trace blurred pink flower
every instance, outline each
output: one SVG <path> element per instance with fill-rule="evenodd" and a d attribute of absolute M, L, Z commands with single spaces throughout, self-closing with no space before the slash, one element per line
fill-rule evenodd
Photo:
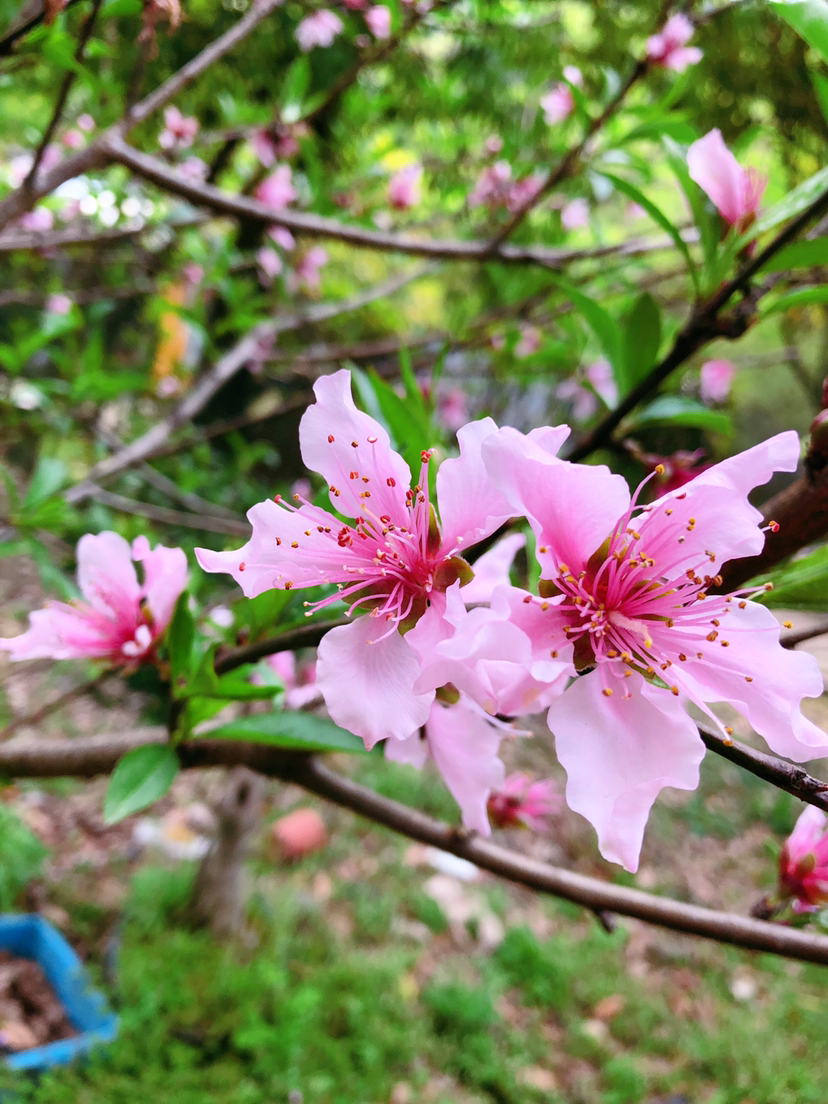
<path fill-rule="evenodd" d="M 0 648 L 9 651 L 13 661 L 37 658 L 74 659 L 104 658 L 113 663 L 132 663 L 150 658 L 155 644 L 168 625 L 179 597 L 187 585 L 187 560 L 183 550 L 159 545 L 151 550 L 146 537 L 138 537 L 130 544 L 117 533 L 106 531 L 96 535 L 86 534 L 77 546 L 78 585 L 85 601 L 47 603 L 46 607 L 29 615 L 30 629 L 15 638 L 0 640 Z M 143 583 L 139 583 L 132 561 L 143 564 Z"/>
<path fill-rule="evenodd" d="M 736 369 L 733 363 L 725 359 L 713 359 L 703 363 L 700 372 L 700 394 L 703 402 L 707 404 L 716 404 L 725 402 L 729 396 Z"/>
<path fill-rule="evenodd" d="M 194 262 L 187 262 L 182 268 L 182 274 L 186 282 L 196 288 L 202 281 L 204 277 L 204 270 L 202 266 Z"/>
<path fill-rule="evenodd" d="M 406 166 L 394 173 L 388 183 L 388 197 L 390 205 L 398 210 L 406 210 L 419 203 L 421 198 L 421 182 L 423 170 L 421 164 L 415 163 Z"/>
<path fill-rule="evenodd" d="M 515 346 L 514 353 L 515 357 L 522 359 L 535 354 L 541 347 L 543 340 L 543 335 L 540 329 L 534 326 L 529 325 L 521 326 L 519 339 Z"/>
<path fill-rule="evenodd" d="M 295 33 L 296 40 L 301 50 L 306 53 L 315 47 L 328 48 L 345 27 L 342 21 L 334 12 L 327 9 L 321 9 L 309 15 L 298 24 Z"/>
<path fill-rule="evenodd" d="M 274 278 L 283 272 L 283 262 L 279 253 L 271 247 L 264 246 L 256 252 L 256 261 L 259 271 L 260 280 L 262 284 L 269 287 L 273 282 Z"/>
<path fill-rule="evenodd" d="M 388 7 L 383 5 L 375 5 L 368 10 L 364 16 L 365 21 L 374 37 L 378 39 L 388 39 L 391 34 L 391 13 Z"/>
<path fill-rule="evenodd" d="M 614 407 L 618 400 L 618 390 L 610 362 L 605 357 L 601 357 L 596 360 L 587 364 L 584 370 L 584 375 L 586 380 L 609 408 Z"/>
<path fill-rule="evenodd" d="M 545 116 L 545 122 L 549 125 L 554 125 L 566 119 L 574 111 L 575 103 L 571 85 L 580 88 L 583 84 L 583 78 L 580 70 L 573 66 L 566 66 L 564 70 L 565 81 L 560 82 L 546 93 L 540 100 L 540 104 Z"/>
<path fill-rule="evenodd" d="M 490 795 L 488 802 L 488 812 L 491 820 L 498 828 L 526 827 L 536 831 L 544 831 L 548 826 L 547 819 L 561 810 L 563 802 L 552 779 L 533 782 L 531 777 L 523 773 L 513 773 L 506 778 L 501 788 Z"/>
<path fill-rule="evenodd" d="M 694 24 L 682 13 L 676 13 L 669 18 L 661 32 L 647 39 L 647 56 L 651 64 L 678 72 L 683 72 L 688 66 L 698 63 L 703 55 L 698 48 L 686 46 L 694 34 Z"/>
<path fill-rule="evenodd" d="M 285 691 L 284 702 L 289 709 L 301 709 L 316 701 L 321 701 L 322 696 L 316 680 L 316 661 L 298 661 L 292 650 L 273 654 L 266 658 L 266 662 L 282 681 Z"/>
<path fill-rule="evenodd" d="M 187 179 L 195 183 L 203 182 L 206 178 L 209 172 L 209 166 L 201 159 L 195 156 L 190 156 L 178 165 L 177 169 L 180 174 Z"/>
<path fill-rule="evenodd" d="M 501 136 L 497 134 L 491 134 L 486 140 L 484 146 L 485 152 L 491 155 L 497 155 L 502 149 L 504 144 Z"/>
<path fill-rule="evenodd" d="M 261 129 L 253 132 L 250 138 L 250 143 L 256 157 L 264 168 L 268 168 L 272 167 L 276 160 L 276 149 L 274 141 L 267 130 Z"/>
<path fill-rule="evenodd" d="M 279 165 L 256 189 L 254 193 L 256 199 L 269 206 L 277 209 L 286 207 L 298 197 L 292 182 L 292 168 L 288 165 Z"/>
<path fill-rule="evenodd" d="M 293 274 L 296 286 L 312 292 L 318 291 L 320 287 L 320 271 L 328 262 L 329 258 L 327 250 L 320 246 L 313 246 L 303 255 L 297 264 Z"/>
<path fill-rule="evenodd" d="M 465 390 L 460 387 L 449 387 L 445 388 L 438 385 L 436 403 L 436 417 L 441 424 L 452 431 L 456 431 L 469 420 L 467 396 Z"/>
<path fill-rule="evenodd" d="M 88 113 L 84 113 L 79 116 L 77 120 L 77 125 L 79 129 L 85 132 L 90 132 L 95 129 L 95 122 L 92 116 Z"/>
<path fill-rule="evenodd" d="M 828 818 L 825 813 L 809 804 L 799 817 L 791 834 L 783 846 L 779 859 L 779 883 L 781 895 L 786 898 L 793 897 L 795 911 L 815 911 L 816 907 L 828 903 Z"/>
<path fill-rule="evenodd" d="M 363 11 L 366 7 L 369 0 L 343 0 L 344 6 L 350 10 L 357 11 Z"/>
<path fill-rule="evenodd" d="M 539 172 L 535 172 L 515 183 L 509 191 L 506 198 L 506 208 L 512 212 L 519 210 L 532 201 L 542 188 L 545 181 L 545 175 Z"/>
<path fill-rule="evenodd" d="M 506 203 L 511 187 L 512 167 L 507 161 L 501 160 L 483 170 L 468 198 L 468 205 L 473 208 L 486 205 L 492 208 Z"/>
<path fill-rule="evenodd" d="M 160 133 L 158 141 L 161 148 L 166 150 L 183 149 L 190 147 L 199 129 L 199 123 L 196 118 L 184 116 L 179 109 L 174 106 L 170 106 L 164 109 L 164 128 Z"/>
<path fill-rule="evenodd" d="M 39 206 L 21 216 L 19 220 L 20 226 L 31 232 L 45 232 L 51 230 L 54 225 L 54 215 L 49 209 Z"/>
<path fill-rule="evenodd" d="M 567 231 L 588 226 L 589 224 L 589 206 L 587 202 L 584 198 L 575 198 L 566 204 L 561 211 L 561 221 L 563 228 Z"/>
<path fill-rule="evenodd" d="M 293 235 L 287 228 L 279 226 L 272 226 L 267 230 L 268 235 L 274 243 L 287 252 L 292 251 L 296 246 L 296 241 Z"/>
<path fill-rule="evenodd" d="M 75 150 L 79 149 L 85 145 L 85 141 L 83 133 L 77 129 L 70 129 L 64 133 L 61 141 L 65 148 Z"/>
<path fill-rule="evenodd" d="M 70 311 L 73 304 L 71 298 L 64 294 L 60 293 L 51 294 L 46 303 L 46 311 L 52 314 L 66 316 Z"/>
<path fill-rule="evenodd" d="M 690 176 L 708 196 L 727 223 L 745 230 L 752 223 L 759 208 L 761 199 L 768 180 L 755 169 L 742 167 L 727 147 L 718 128 L 714 128 L 702 138 L 693 143 L 687 150 L 687 163 Z"/>

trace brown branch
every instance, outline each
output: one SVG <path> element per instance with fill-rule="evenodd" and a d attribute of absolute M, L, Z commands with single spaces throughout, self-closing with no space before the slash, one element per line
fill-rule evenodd
<path fill-rule="evenodd" d="M 783 647 L 791 649 L 796 647 L 798 644 L 803 643 L 822 635 L 828 634 L 828 621 L 824 621 L 810 628 L 780 634 L 780 643 Z"/>
<path fill-rule="evenodd" d="M 90 679 L 70 689 L 32 712 L 14 719 L 0 733 L 0 741 L 5 741 L 21 728 L 36 726 L 43 720 L 70 702 L 95 690 L 112 674 L 114 669 L 109 668 Z"/>
<path fill-rule="evenodd" d="M 66 158 L 47 174 L 41 175 L 27 187 L 22 186 L 0 202 L 0 230 L 32 208 L 43 197 L 50 194 L 63 183 L 79 175 L 107 165 L 112 159 L 106 143 L 116 137 L 120 138 L 164 105 L 246 37 L 280 4 L 283 0 L 255 0 L 246 14 L 222 36 L 215 40 L 147 97 L 134 106 L 120 122 L 107 129 L 84 150 Z"/>
<path fill-rule="evenodd" d="M 22 184 L 24 190 L 31 187 L 36 177 L 45 152 L 61 120 L 68 97 L 77 75 L 77 67 L 81 63 L 100 10 L 102 0 L 93 0 L 92 8 L 81 29 L 74 55 L 75 67 L 69 69 L 65 75 L 57 96 L 51 117 L 36 149 L 31 167 Z"/>
<path fill-rule="evenodd" d="M 612 117 L 626 98 L 630 91 L 649 69 L 649 63 L 645 60 L 637 60 L 627 79 L 615 95 L 600 114 L 590 121 L 580 142 L 566 153 L 556 167 L 550 170 L 540 188 L 513 214 L 511 218 L 492 238 L 488 244 L 489 252 L 495 252 L 523 221 L 533 208 L 551 191 L 576 172 L 587 145 L 594 136 Z"/>
<path fill-rule="evenodd" d="M 261 323 L 255 327 L 220 359 L 195 385 L 169 415 L 134 441 L 94 466 L 83 481 L 70 488 L 65 494 L 66 502 L 75 503 L 97 494 L 97 482 L 144 461 L 156 453 L 176 430 L 190 422 L 203 408 L 222 386 L 247 364 L 261 356 L 262 346 L 268 344 L 278 335 L 311 323 L 323 321 L 360 308 L 380 298 L 393 294 L 431 270 L 426 268 L 394 278 L 379 286 L 344 301 L 313 305 L 295 313 Z"/>
<path fill-rule="evenodd" d="M 238 536 L 247 538 L 250 534 L 250 527 L 248 523 L 203 513 L 186 512 L 139 501 L 96 487 L 86 496 L 115 511 L 145 518 L 156 523 L 181 527 L 200 531 Z"/>
<path fill-rule="evenodd" d="M 242 765 L 265 775 L 291 782 L 406 836 L 457 855 L 510 882 L 571 901 L 597 913 L 615 913 L 715 941 L 800 960 L 828 965 L 828 937 L 692 905 L 606 882 L 534 860 L 445 824 L 344 778 L 313 757 L 256 744 L 198 739 L 183 743 L 177 750 L 184 769 Z M 0 746 L 0 773 L 8 777 L 90 777 L 110 773 L 119 759 L 132 748 L 166 741 L 165 732 L 59 741 L 15 742 Z"/>
<path fill-rule="evenodd" d="M 609 442 L 615 429 L 638 404 L 651 396 L 673 371 L 684 363 L 700 348 L 711 341 L 723 338 L 734 340 L 742 336 L 755 320 L 756 302 L 776 283 L 772 280 L 747 296 L 749 281 L 774 255 L 795 238 L 812 221 L 828 209 L 828 187 L 815 200 L 742 267 L 735 277 L 721 287 L 705 302 L 696 307 L 679 333 L 669 353 L 621 401 L 566 457 L 570 461 L 582 460 Z M 746 296 L 726 319 L 718 315 L 738 291 L 746 291 Z"/>
<path fill-rule="evenodd" d="M 426 239 L 350 225 L 328 217 L 271 207 L 247 196 L 231 194 L 212 185 L 185 178 L 162 160 L 137 150 L 116 134 L 106 138 L 106 149 L 111 158 L 164 190 L 183 197 L 195 205 L 238 218 L 285 227 L 291 231 L 311 237 L 342 241 L 357 247 L 435 259 L 469 261 L 492 259 L 511 264 L 533 263 L 556 269 L 575 262 L 611 256 L 638 256 L 673 247 L 670 240 L 634 239 L 622 244 L 581 250 L 515 245 L 502 245 L 493 250 L 488 242 L 480 240 Z"/>
<path fill-rule="evenodd" d="M 343 618 L 337 620 L 310 622 L 267 639 L 231 650 L 219 655 L 216 659 L 214 668 L 217 675 L 221 675 L 245 665 L 281 651 L 293 651 L 303 648 L 317 646 L 325 634 L 331 629 L 348 623 L 347 619 Z"/>

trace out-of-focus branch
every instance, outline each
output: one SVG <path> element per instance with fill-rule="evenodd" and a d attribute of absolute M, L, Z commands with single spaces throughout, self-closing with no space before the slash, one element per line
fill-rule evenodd
<path fill-rule="evenodd" d="M 293 314 L 261 323 L 255 327 L 231 349 L 202 377 L 168 416 L 141 436 L 92 468 L 85 480 L 68 489 L 64 497 L 70 503 L 81 501 L 97 493 L 97 482 L 146 460 L 162 447 L 177 429 L 189 423 L 203 408 L 223 385 L 247 364 L 261 356 L 262 348 L 280 334 L 300 327 L 308 323 L 320 322 L 357 309 L 396 292 L 406 285 L 423 276 L 432 269 L 422 268 L 414 273 L 408 273 L 344 301 L 313 305 Z"/>
<path fill-rule="evenodd" d="M 329 630 L 348 623 L 346 618 L 335 620 L 314 622 L 310 621 L 306 624 L 261 641 L 227 651 L 217 657 L 214 666 L 216 674 L 220 675 L 278 652 L 317 646 Z"/>
<path fill-rule="evenodd" d="M 113 673 L 113 669 L 107 669 L 90 679 L 74 687 L 29 713 L 16 718 L 7 725 L 0 733 L 0 742 L 7 740 L 17 731 L 25 727 L 34 727 L 49 716 L 61 709 L 70 702 L 94 691 Z"/>
<path fill-rule="evenodd" d="M 502 245 L 493 249 L 488 242 L 477 240 L 445 240 L 421 238 L 349 225 L 327 217 L 271 207 L 249 197 L 231 194 L 213 186 L 186 178 L 159 158 L 138 151 L 115 133 L 106 138 L 106 148 L 111 158 L 164 190 L 181 196 L 195 205 L 236 217 L 284 227 L 294 232 L 311 237 L 342 241 L 358 247 L 435 259 L 469 261 L 492 259 L 505 263 L 533 263 L 556 269 L 577 261 L 613 256 L 637 256 L 673 247 L 669 240 L 635 239 L 618 245 L 579 250 L 550 248 L 535 246 Z"/>
<path fill-rule="evenodd" d="M 197 513 L 178 510 L 139 501 L 97 487 L 90 490 L 87 496 L 115 511 L 141 517 L 157 523 L 181 527 L 200 531 L 246 537 L 250 536 L 250 526 L 246 522 L 219 517 L 201 512 Z"/>
<path fill-rule="evenodd" d="M 68 96 L 77 75 L 77 68 L 72 68 L 67 71 L 58 93 L 50 120 L 42 136 L 34 155 L 33 162 L 22 184 L 23 189 L 29 188 L 36 177 L 44 154 L 61 120 Z M 75 66 L 79 66 L 82 60 L 103 0 L 93 0 L 92 8 L 81 29 L 74 55 Z"/>
<path fill-rule="evenodd" d="M 828 634 L 828 621 L 823 621 L 817 625 L 804 629 L 780 634 L 780 644 L 786 648 L 793 648 L 800 644 L 808 641 L 822 635 Z"/>
<path fill-rule="evenodd" d="M 816 199 L 740 269 L 734 278 L 724 284 L 706 301 L 697 306 L 677 336 L 668 354 L 621 401 L 566 457 L 571 461 L 581 460 L 607 444 L 618 425 L 639 403 L 651 396 L 673 371 L 684 363 L 701 347 L 713 340 L 722 338 L 737 339 L 754 323 L 756 305 L 761 297 L 775 285 L 773 278 L 760 288 L 749 289 L 750 280 L 767 262 L 828 208 L 828 187 Z M 745 296 L 727 316 L 719 316 L 722 310 L 739 291 L 745 291 Z"/>
<path fill-rule="evenodd" d="M 715 941 L 810 962 L 828 965 L 828 937 L 705 908 L 605 882 L 534 860 L 432 818 L 355 783 L 333 771 L 315 757 L 255 744 L 198 739 L 180 744 L 177 750 L 183 768 L 242 765 L 265 775 L 290 782 L 401 834 L 450 852 L 510 882 L 576 903 L 596 913 L 615 913 Z M 10 777 L 90 777 L 110 773 L 119 759 L 130 749 L 166 740 L 162 731 L 139 734 L 60 741 L 14 742 L 0 746 L 0 773 Z"/>
<path fill-rule="evenodd" d="M 208 46 L 149 95 L 131 108 L 123 120 L 104 131 L 85 149 L 64 159 L 48 173 L 39 175 L 26 186 L 22 186 L 0 202 L 0 230 L 32 208 L 42 198 L 70 179 L 110 163 L 112 158 L 107 148 L 107 140 L 124 135 L 159 109 L 245 38 L 280 4 L 283 0 L 255 0 L 246 14 L 231 28 Z"/>

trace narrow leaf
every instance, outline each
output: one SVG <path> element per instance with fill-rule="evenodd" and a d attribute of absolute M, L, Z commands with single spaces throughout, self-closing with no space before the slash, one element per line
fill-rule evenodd
<path fill-rule="evenodd" d="M 104 819 L 107 824 L 112 824 L 152 804 L 163 796 L 171 787 L 179 768 L 178 759 L 173 749 L 167 744 L 154 744 L 133 749 L 120 759 L 110 779 L 104 805 Z"/>
<path fill-rule="evenodd" d="M 331 720 L 306 713 L 287 711 L 275 711 L 269 714 L 239 718 L 210 731 L 208 738 L 247 741 L 289 749 L 309 751 L 340 751 L 356 753 L 364 752 L 365 748 L 361 739 L 338 726 Z"/>
<path fill-rule="evenodd" d="M 731 433 L 732 425 L 730 417 L 723 412 L 711 410 L 695 400 L 682 396 L 670 395 L 659 397 L 638 413 L 634 421 L 635 426 L 657 423 L 662 423 L 703 429 L 726 434 Z"/>
<path fill-rule="evenodd" d="M 823 60 L 828 61 L 828 0 L 771 0 L 770 7 L 796 31 L 802 38 L 822 56 Z"/>
<path fill-rule="evenodd" d="M 811 553 L 786 565 L 758 578 L 757 585 L 768 582 L 773 584 L 773 590 L 761 594 L 757 600 L 770 607 L 816 611 L 823 612 L 828 610 L 828 546 L 822 546 Z"/>

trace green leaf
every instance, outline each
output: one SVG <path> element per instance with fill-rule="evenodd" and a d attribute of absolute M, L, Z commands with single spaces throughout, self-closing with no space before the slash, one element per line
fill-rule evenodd
<path fill-rule="evenodd" d="M 60 459 L 40 456 L 29 484 L 28 490 L 23 503 L 23 511 L 29 510 L 53 495 L 64 486 L 68 479 L 68 472 L 65 464 Z"/>
<path fill-rule="evenodd" d="M 639 412 L 635 417 L 634 426 L 661 423 L 697 428 L 727 434 L 733 430 L 730 417 L 723 412 L 711 410 L 695 400 L 684 396 L 670 395 L 659 397 Z"/>
<path fill-rule="evenodd" d="M 823 60 L 828 61 L 828 0 L 771 0 L 770 7 L 796 31 L 802 38 L 822 56 Z"/>
<path fill-rule="evenodd" d="M 217 675 L 214 668 L 215 653 L 220 644 L 212 643 L 202 656 L 194 676 L 190 679 L 182 696 L 214 698 L 224 700 L 259 700 L 271 698 L 274 692 L 272 687 L 252 684 L 249 680 L 249 676 L 253 669 L 253 664 L 246 665 L 221 676 Z"/>
<path fill-rule="evenodd" d="M 191 677 L 195 664 L 194 649 L 196 637 L 195 621 L 189 607 L 189 593 L 186 589 L 179 597 L 172 619 L 167 630 L 166 641 L 170 659 L 172 689 L 174 697 L 179 698 L 187 696 Z"/>
<path fill-rule="evenodd" d="M 299 57 L 289 66 L 282 89 L 280 97 L 280 102 L 282 106 L 281 115 L 284 122 L 289 124 L 297 121 L 302 115 L 303 103 L 307 96 L 311 81 L 311 68 L 309 56 L 304 54 Z"/>
<path fill-rule="evenodd" d="M 624 393 L 623 383 L 624 369 L 622 354 L 622 335 L 620 327 L 608 312 L 596 302 L 585 295 L 566 280 L 556 275 L 550 279 L 570 300 L 577 311 L 584 319 L 592 331 L 613 368 L 619 390 Z"/>
<path fill-rule="evenodd" d="M 774 589 L 760 595 L 756 600 L 769 607 L 817 611 L 828 611 L 828 546 L 822 546 L 813 552 L 757 578 L 754 584 L 772 583 Z"/>
<path fill-rule="evenodd" d="M 798 268 L 821 266 L 828 264 L 828 237 L 821 237 L 816 239 L 797 242 L 785 247 L 768 260 L 761 270 L 765 272 L 783 272 Z"/>
<path fill-rule="evenodd" d="M 597 174 L 603 176 L 611 182 L 619 192 L 625 195 L 649 214 L 652 219 L 669 235 L 683 256 L 686 263 L 697 294 L 699 290 L 697 269 L 689 251 L 687 244 L 683 239 L 677 227 L 673 225 L 660 209 L 637 188 L 626 180 L 603 170 L 596 170 Z"/>
<path fill-rule="evenodd" d="M 815 304 L 820 304 L 828 302 L 828 286 L 813 286 L 798 289 L 782 294 L 774 299 L 763 302 L 759 312 L 764 317 L 790 309 Z"/>
<path fill-rule="evenodd" d="M 355 753 L 365 753 L 365 748 L 362 739 L 336 725 L 333 721 L 307 713 L 274 711 L 273 713 L 240 718 L 205 733 L 211 739 L 220 739 L 248 741 L 289 749 L 308 751 L 341 751 Z"/>
<path fill-rule="evenodd" d="M 816 173 L 795 188 L 775 204 L 763 212 L 754 224 L 739 238 L 739 245 L 747 244 L 763 233 L 791 219 L 807 208 L 828 189 L 828 166 Z"/>
<path fill-rule="evenodd" d="M 622 390 L 625 394 L 639 383 L 645 377 L 655 364 L 661 341 L 661 319 L 659 307 L 652 295 L 645 291 L 638 299 L 624 321 L 622 353 L 624 384 Z"/>
<path fill-rule="evenodd" d="M 104 805 L 104 819 L 107 824 L 112 824 L 152 804 L 163 796 L 170 789 L 179 769 L 178 757 L 168 744 L 153 744 L 133 749 L 120 759 L 110 779 Z"/>

